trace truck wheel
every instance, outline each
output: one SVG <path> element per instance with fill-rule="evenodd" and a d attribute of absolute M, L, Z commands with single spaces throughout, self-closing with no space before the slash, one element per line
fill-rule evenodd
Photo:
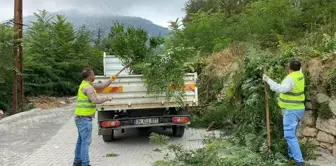
<path fill-rule="evenodd" d="M 172 126 L 173 134 L 174 136 L 179 137 L 183 137 L 185 130 L 185 126 Z"/>
<path fill-rule="evenodd" d="M 103 138 L 104 142 L 110 142 L 114 140 L 114 130 L 111 131 L 113 132 L 109 135 L 103 135 Z"/>

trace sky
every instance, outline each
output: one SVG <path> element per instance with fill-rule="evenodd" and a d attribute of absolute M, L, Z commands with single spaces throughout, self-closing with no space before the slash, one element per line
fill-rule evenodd
<path fill-rule="evenodd" d="M 23 0 L 23 16 L 31 15 L 38 10 L 46 9 L 49 12 L 56 12 L 62 10 L 66 10 L 75 9 L 80 10 L 84 12 L 91 13 L 101 14 L 105 12 L 112 12 L 117 15 L 136 16 L 145 18 L 150 20 L 156 24 L 166 27 L 168 26 L 168 21 L 174 20 L 177 18 L 181 18 L 185 15 L 183 9 L 185 2 L 188 0 Z M 14 0 L 0 0 L 0 22 L 6 20 L 13 18 L 14 10 Z"/>

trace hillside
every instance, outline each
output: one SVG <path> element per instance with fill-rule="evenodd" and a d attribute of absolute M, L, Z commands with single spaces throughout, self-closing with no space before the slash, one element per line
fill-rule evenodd
<path fill-rule="evenodd" d="M 169 33 L 169 29 L 155 24 L 149 20 L 142 18 L 139 17 L 123 16 L 114 15 L 110 13 L 105 14 L 87 13 L 81 12 L 74 10 L 63 10 L 55 13 L 50 13 L 53 14 L 59 14 L 64 16 L 73 24 L 75 28 L 78 28 L 84 25 L 93 32 L 97 32 L 99 27 L 101 27 L 101 32 L 102 30 L 103 35 L 107 35 L 111 27 L 115 22 L 119 22 L 124 24 L 126 26 L 133 26 L 139 28 L 139 27 L 143 28 L 148 31 L 149 35 L 153 36 L 166 35 Z M 36 20 L 35 16 L 31 15 L 23 18 L 24 24 L 29 26 L 30 22 L 31 22 Z"/>

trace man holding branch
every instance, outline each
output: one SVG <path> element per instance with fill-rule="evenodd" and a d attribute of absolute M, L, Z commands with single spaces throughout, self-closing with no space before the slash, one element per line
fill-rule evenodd
<path fill-rule="evenodd" d="M 305 80 L 304 75 L 301 71 L 301 63 L 297 60 L 293 60 L 289 63 L 288 70 L 288 74 L 282 82 L 281 85 L 277 83 L 264 74 L 263 77 L 263 81 L 267 82 L 270 86 L 270 90 L 280 93 L 278 100 L 278 104 L 282 110 L 283 114 L 283 118 L 284 136 L 287 141 L 289 152 L 289 158 L 294 159 L 296 163 L 296 166 L 303 166 L 304 162 L 296 134 L 299 123 L 299 121 L 303 118 L 305 109 L 305 103 L 304 105 L 305 97 L 304 93 L 305 85 Z"/>

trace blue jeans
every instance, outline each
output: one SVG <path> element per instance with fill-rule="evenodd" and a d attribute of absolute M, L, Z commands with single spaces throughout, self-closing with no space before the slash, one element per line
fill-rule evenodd
<path fill-rule="evenodd" d="M 284 111 L 283 118 L 284 136 L 287 141 L 289 153 L 289 157 L 293 159 L 297 162 L 304 162 L 300 148 L 298 140 L 296 135 L 298 126 L 299 126 L 299 121 L 303 118 L 304 114 L 304 110 L 287 110 L 287 109 Z"/>
<path fill-rule="evenodd" d="M 78 130 L 78 137 L 75 152 L 75 156 L 74 163 L 78 163 L 81 162 L 82 164 L 82 166 L 89 166 L 90 162 L 89 157 L 89 149 L 91 141 L 92 129 L 92 118 L 80 118 L 76 117 L 75 120 L 76 125 Z"/>

